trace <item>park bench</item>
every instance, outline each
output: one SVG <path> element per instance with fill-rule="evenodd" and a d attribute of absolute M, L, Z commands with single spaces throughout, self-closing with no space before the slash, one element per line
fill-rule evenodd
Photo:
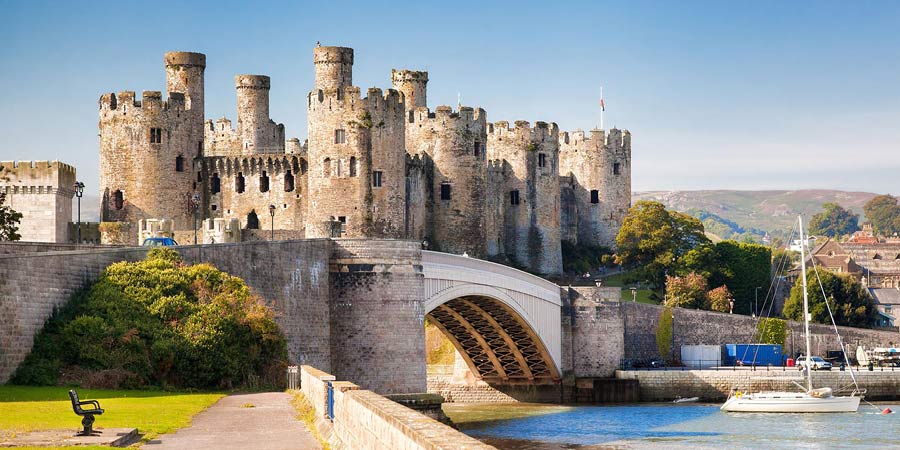
<path fill-rule="evenodd" d="M 91 428 L 95 420 L 93 416 L 103 414 L 104 410 L 100 408 L 99 402 L 95 400 L 80 401 L 77 392 L 74 390 L 69 390 L 69 395 L 75 414 L 83 417 L 82 422 L 83 430 L 76 435 L 81 436 L 89 436 L 101 433 L 100 431 L 95 431 Z M 92 405 L 93 407 L 89 409 L 82 408 L 83 405 Z"/>

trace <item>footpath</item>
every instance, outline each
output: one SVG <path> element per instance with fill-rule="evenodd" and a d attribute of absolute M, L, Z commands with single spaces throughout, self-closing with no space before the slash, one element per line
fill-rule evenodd
<path fill-rule="evenodd" d="M 227 450 L 233 449 L 276 450 L 294 449 L 299 450 L 318 450 L 322 448 L 303 423 L 297 419 L 297 412 L 290 403 L 291 398 L 289 394 L 282 392 L 243 394 L 226 396 L 206 410 L 195 416 L 190 427 L 181 429 L 173 434 L 161 435 L 157 439 L 147 442 L 142 448 L 149 450 Z"/>

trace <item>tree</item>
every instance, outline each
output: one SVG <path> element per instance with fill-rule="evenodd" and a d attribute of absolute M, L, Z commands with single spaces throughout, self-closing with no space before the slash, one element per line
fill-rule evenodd
<path fill-rule="evenodd" d="M 865 204 L 863 208 L 867 220 L 871 223 L 876 234 L 884 236 L 890 236 L 896 233 L 900 233 L 900 207 L 896 198 L 890 195 L 880 195 L 875 197 Z"/>
<path fill-rule="evenodd" d="M 666 306 L 696 309 L 708 309 L 707 304 L 707 281 L 703 276 L 696 273 L 690 273 L 685 276 L 666 276 Z"/>
<path fill-rule="evenodd" d="M 776 344 L 784 346 L 788 332 L 785 320 L 777 318 L 762 318 L 757 325 L 757 333 L 754 339 L 761 344 Z"/>
<path fill-rule="evenodd" d="M 21 236 L 18 232 L 18 225 L 22 218 L 22 214 L 14 210 L 10 206 L 5 205 L 6 195 L 5 191 L 0 191 L 0 241 L 17 241 L 21 239 Z M 4 180 L 9 179 L 3 175 L 4 169 L 0 166 L 0 180 Z"/>
<path fill-rule="evenodd" d="M 772 259 L 772 263 L 773 275 L 785 275 L 799 263 L 799 252 L 781 247 L 771 247 Z"/>
<path fill-rule="evenodd" d="M 723 285 L 708 292 L 707 294 L 709 309 L 713 311 L 722 312 L 730 312 L 731 306 L 732 295 L 728 289 L 727 286 Z"/>
<path fill-rule="evenodd" d="M 859 216 L 845 209 L 841 205 L 831 202 L 823 203 L 823 211 L 814 215 L 809 222 L 809 234 L 814 235 L 822 235 L 834 238 L 844 235 L 850 234 L 858 230 L 858 224 Z"/>
<path fill-rule="evenodd" d="M 666 210 L 663 204 L 655 201 L 639 201 L 628 212 L 616 237 L 618 252 L 616 256 L 616 263 L 636 267 L 636 272 L 647 279 L 655 286 L 661 286 L 664 281 L 665 273 L 672 268 L 676 260 L 695 247 L 710 242 L 703 232 L 703 224 L 697 219 L 685 214 Z"/>
<path fill-rule="evenodd" d="M 809 306 L 809 311 L 813 322 L 831 324 L 827 308 L 830 307 L 837 325 L 856 327 L 870 327 L 875 317 L 876 311 L 874 302 L 860 282 L 848 274 L 836 274 L 826 270 L 812 268 L 807 271 Z M 790 297 L 784 304 L 783 315 L 788 318 L 799 321 L 803 320 L 803 289 L 799 281 L 792 288 Z M 816 271 L 821 284 L 817 281 Z M 827 297 L 828 306 L 824 303 Z"/>
<path fill-rule="evenodd" d="M 660 357 L 668 361 L 673 362 L 673 356 L 672 352 L 674 351 L 673 344 L 673 309 L 667 306 L 661 309 L 661 311 L 657 326 L 656 335 L 656 339 L 657 347 Z"/>
<path fill-rule="evenodd" d="M 765 246 L 751 243 L 741 243 L 734 241 L 721 241 L 715 245 L 715 251 L 714 266 L 708 283 L 713 286 L 726 285 L 735 298 L 734 313 L 749 315 L 757 306 L 757 295 L 763 295 L 759 299 L 758 308 L 760 313 L 764 312 L 766 296 L 771 279 L 771 249 Z"/>

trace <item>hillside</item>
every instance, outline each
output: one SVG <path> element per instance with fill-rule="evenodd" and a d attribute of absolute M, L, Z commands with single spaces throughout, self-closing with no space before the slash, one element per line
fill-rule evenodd
<path fill-rule="evenodd" d="M 862 209 L 864 204 L 878 194 L 865 192 L 850 192 L 834 190 L 782 190 L 760 191 L 710 190 L 701 191 L 651 191 L 634 193 L 632 201 L 645 200 L 654 200 L 665 204 L 668 208 L 688 213 L 701 219 L 709 232 L 724 239 L 741 239 L 748 235 L 758 241 L 767 232 L 773 236 L 784 236 L 790 232 L 798 214 L 802 214 L 807 218 L 820 211 L 822 203 L 835 202 L 859 214 L 862 221 Z"/>

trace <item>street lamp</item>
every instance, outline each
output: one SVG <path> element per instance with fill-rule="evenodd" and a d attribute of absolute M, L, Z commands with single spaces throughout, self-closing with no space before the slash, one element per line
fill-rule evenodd
<path fill-rule="evenodd" d="M 636 302 L 636 296 L 637 288 L 635 287 L 631 287 L 630 290 L 632 294 L 633 298 L 633 302 Z"/>
<path fill-rule="evenodd" d="M 276 207 L 272 204 L 270 204 L 269 207 L 269 211 L 271 219 L 271 240 L 274 240 L 274 219 Z"/>
<path fill-rule="evenodd" d="M 729 301 L 729 314 L 733 314 L 733 310 L 734 302 L 735 302 L 733 298 L 729 298 L 728 303 Z"/>
<path fill-rule="evenodd" d="M 77 198 L 77 242 L 79 245 L 82 241 L 81 236 L 81 228 L 80 207 L 81 199 L 83 195 L 84 187 L 84 183 L 79 181 L 75 181 L 74 186 L 75 195 Z"/>
<path fill-rule="evenodd" d="M 191 204 L 193 213 L 194 245 L 197 245 L 198 241 L 198 215 L 201 198 L 199 194 L 195 193 L 191 198 Z"/>
<path fill-rule="evenodd" d="M 758 314 L 759 314 L 758 307 L 758 290 L 762 288 L 760 287 L 756 287 L 755 290 L 755 297 L 754 312 L 754 316 Z"/>

